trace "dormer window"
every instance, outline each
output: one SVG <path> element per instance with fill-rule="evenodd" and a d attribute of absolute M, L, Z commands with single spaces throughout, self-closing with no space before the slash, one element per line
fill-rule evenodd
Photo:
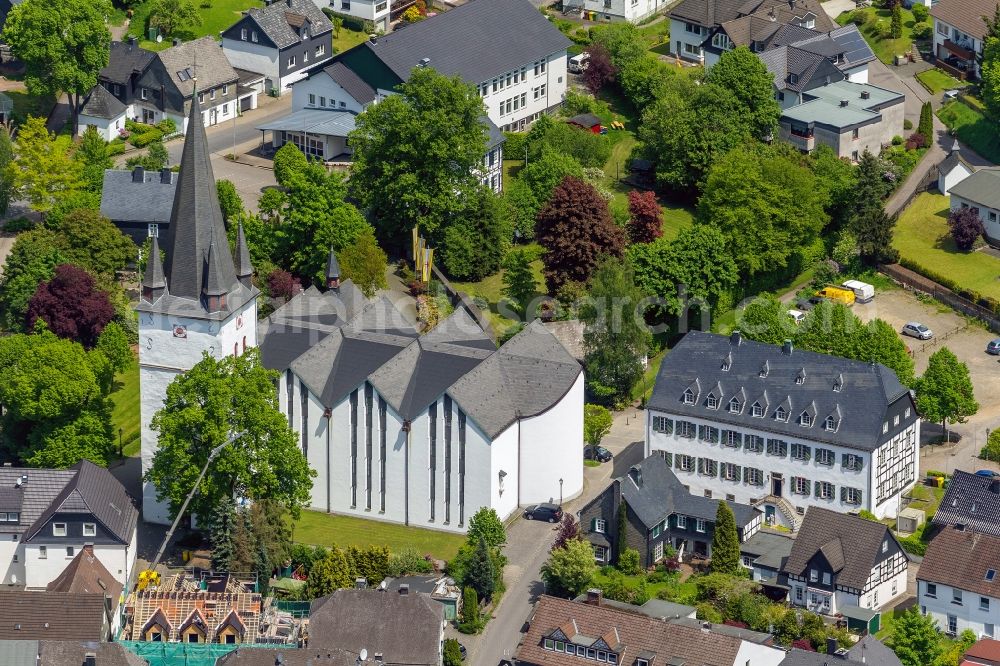
<path fill-rule="evenodd" d="M 721 368 L 725 372 L 731 371 L 730 370 L 732 362 L 732 358 L 731 354 L 727 354 L 727 355 L 723 360 Z"/>
<path fill-rule="evenodd" d="M 739 413 L 741 409 L 740 401 L 736 398 L 734 398 L 729 401 L 728 408 L 729 413 Z"/>
<path fill-rule="evenodd" d="M 842 374 L 839 374 L 834 383 L 833 388 L 834 392 L 840 392 L 843 387 L 843 378 Z"/>
<path fill-rule="evenodd" d="M 713 395 L 709 395 L 706 400 L 706 406 L 710 409 L 717 409 L 719 405 L 719 400 Z"/>
<path fill-rule="evenodd" d="M 786 411 L 780 407 L 775 411 L 775 419 L 781 421 L 787 421 L 788 415 Z"/>
<path fill-rule="evenodd" d="M 686 389 L 683 394 L 683 400 L 684 404 L 693 405 L 695 401 L 695 397 L 694 392 L 690 389 Z"/>
<path fill-rule="evenodd" d="M 758 403 L 753 403 L 751 412 L 753 417 L 763 417 L 764 413 L 763 407 Z"/>
<path fill-rule="evenodd" d="M 803 385 L 806 377 L 806 375 L 804 368 L 801 368 L 796 376 L 795 383 L 798 385 Z"/>
<path fill-rule="evenodd" d="M 827 416 L 824 422 L 824 429 L 831 432 L 836 431 L 837 427 L 837 422 L 833 416 Z"/>
<path fill-rule="evenodd" d="M 769 364 L 766 360 L 759 371 L 759 378 L 767 378 L 769 371 Z"/>
<path fill-rule="evenodd" d="M 794 73 L 790 73 L 788 77 L 788 82 L 791 84 L 797 84 L 798 82 L 798 75 Z"/>
<path fill-rule="evenodd" d="M 800 416 L 799 420 L 800 424 L 804 427 L 811 427 L 813 423 L 813 418 L 808 412 L 803 412 Z"/>

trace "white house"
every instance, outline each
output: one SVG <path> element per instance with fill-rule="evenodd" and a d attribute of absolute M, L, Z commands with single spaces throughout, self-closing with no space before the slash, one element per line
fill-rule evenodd
<path fill-rule="evenodd" d="M 162 238 L 155 236 L 143 278 L 141 297 L 138 305 L 142 472 L 148 471 L 158 447 L 158 437 L 151 427 L 152 416 L 163 407 L 167 386 L 178 374 L 192 368 L 206 352 L 216 358 L 239 354 L 256 344 L 257 289 L 251 284 L 252 268 L 241 227 L 235 260 L 230 251 L 216 189 L 199 100 L 194 98 L 190 103 L 189 134 L 184 145 L 170 222 Z M 158 501 L 152 483 L 143 481 L 143 516 L 148 522 L 169 523 L 166 504 Z M 165 262 L 160 260 L 160 246 L 166 251 Z"/>
<path fill-rule="evenodd" d="M 933 52 L 937 59 L 937 64 L 943 68 L 956 74 L 978 78 L 987 28 L 983 17 L 992 17 L 997 3 L 993 0 L 940 0 L 931 7 L 930 14 L 934 24 L 933 41 Z"/>
<path fill-rule="evenodd" d="M 935 537 L 928 547 L 917 576 L 917 601 L 922 613 L 931 615 L 936 621 L 940 630 L 955 637 L 966 629 L 971 630 L 979 637 L 996 638 L 1000 617 L 1000 537 L 971 531 L 959 526 L 947 526 Z"/>
<path fill-rule="evenodd" d="M 795 527 L 808 507 L 822 507 L 844 512 L 866 509 L 881 517 L 895 517 L 903 494 L 914 485 L 918 474 L 919 418 L 910 392 L 887 367 L 794 349 L 790 341 L 779 347 L 743 339 L 738 331 L 727 337 L 693 330 L 682 339 L 663 362 L 647 408 L 646 455 L 661 450 L 681 480 L 694 492 L 764 508 L 766 521 Z"/>
<path fill-rule="evenodd" d="M 671 3 L 667 0 L 565 0 L 563 7 L 565 13 L 573 13 L 583 19 L 589 18 L 588 14 L 592 12 L 604 20 L 622 20 L 632 22 L 638 22 L 653 16 Z"/>
<path fill-rule="evenodd" d="M 105 141 L 111 141 L 119 136 L 119 132 L 124 129 L 127 116 L 127 107 L 104 87 L 100 85 L 96 85 L 87 96 L 79 112 L 78 119 L 78 134 L 82 136 L 88 128 L 93 127 Z"/>
<path fill-rule="evenodd" d="M 948 187 L 951 211 L 967 208 L 971 208 L 977 212 L 983 223 L 986 242 L 995 247 L 1000 247 L 1000 167 L 989 167 L 980 169 Z"/>
<path fill-rule="evenodd" d="M 938 189 L 941 194 L 948 195 L 953 187 L 976 171 L 975 167 L 965 160 L 961 155 L 961 148 L 958 139 L 956 138 L 949 154 L 938 166 Z"/>
<path fill-rule="evenodd" d="M 375 32 L 388 32 L 390 28 L 390 22 L 407 8 L 415 4 L 415 0 L 312 0 L 317 7 L 321 9 L 328 8 L 337 14 L 365 21 L 371 21 Z"/>

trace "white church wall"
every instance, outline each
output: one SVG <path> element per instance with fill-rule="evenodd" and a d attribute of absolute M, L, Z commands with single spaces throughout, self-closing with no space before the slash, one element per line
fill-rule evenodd
<path fill-rule="evenodd" d="M 521 475 L 518 464 L 519 441 L 519 424 L 515 422 L 489 443 L 476 426 L 475 430 L 478 437 L 483 437 L 484 443 L 490 450 L 490 468 L 477 470 L 476 483 L 490 489 L 489 506 L 493 507 L 501 519 L 505 519 L 517 510 L 519 503 L 519 490 Z M 472 507 L 471 513 L 488 504 L 483 502 Z M 490 477 L 479 482 L 479 475 L 485 471 Z M 501 472 L 505 473 L 502 482 L 500 478 Z"/>
<path fill-rule="evenodd" d="M 522 505 L 544 502 L 560 502 L 560 495 L 563 501 L 579 496 L 583 489 L 583 424 L 584 376 L 581 372 L 566 395 L 549 409 L 533 417 L 520 419 L 520 501 Z M 558 482 L 562 478 L 562 489 Z"/>

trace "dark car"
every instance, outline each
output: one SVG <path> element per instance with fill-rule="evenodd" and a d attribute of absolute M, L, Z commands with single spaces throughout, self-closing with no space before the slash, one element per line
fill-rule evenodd
<path fill-rule="evenodd" d="M 609 450 L 602 446 L 598 446 L 594 447 L 587 447 L 586 456 L 587 458 L 601 462 L 607 462 L 612 460 L 613 455 Z"/>
<path fill-rule="evenodd" d="M 461 660 L 464 661 L 467 659 L 467 649 L 463 644 L 459 643 L 459 648 L 461 656 Z"/>
<path fill-rule="evenodd" d="M 986 348 L 986 353 L 993 355 L 1000 355 L 1000 337 L 989 342 Z"/>
<path fill-rule="evenodd" d="M 563 512 L 560 507 L 550 503 L 543 503 L 529 506 L 525 509 L 524 516 L 527 520 L 546 520 L 551 523 L 555 523 L 562 518 Z"/>

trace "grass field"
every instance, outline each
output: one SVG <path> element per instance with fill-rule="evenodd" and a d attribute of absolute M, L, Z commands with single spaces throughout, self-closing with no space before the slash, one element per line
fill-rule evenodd
<path fill-rule="evenodd" d="M 935 68 L 918 73 L 916 76 L 919 82 L 933 94 L 937 95 L 943 93 L 944 91 L 966 87 L 968 84 L 955 78 L 943 71 Z"/>
<path fill-rule="evenodd" d="M 148 22 L 152 2 L 148 0 L 135 6 L 129 29 L 129 33 L 140 37 L 140 46 L 150 50 L 162 50 L 170 47 L 174 36 L 186 42 L 207 35 L 217 38 L 220 31 L 229 27 L 240 17 L 240 13 L 252 7 L 264 7 L 263 0 L 201 0 L 198 4 L 198 12 L 202 20 L 201 25 L 179 29 L 169 37 L 165 36 L 161 42 L 147 40 Z M 202 6 L 209 3 L 209 7 Z"/>
<path fill-rule="evenodd" d="M 416 528 L 390 523 L 306 510 L 294 524 L 293 540 L 297 543 L 326 546 L 336 545 L 343 548 L 353 545 L 362 547 L 370 545 L 385 545 L 394 553 L 406 548 L 412 548 L 421 554 L 431 554 L 435 559 L 451 560 L 465 540 L 464 536 L 431 530 Z"/>
<path fill-rule="evenodd" d="M 510 319 L 504 317 L 498 313 L 497 305 L 503 295 L 503 270 L 478 282 L 451 282 L 456 289 L 465 292 L 474 298 L 480 298 L 486 301 L 489 305 L 488 313 L 496 333 L 500 334 L 515 322 Z M 537 285 L 536 296 L 544 294 L 545 284 L 542 274 L 543 266 L 541 260 L 536 260 L 530 265 Z"/>
<path fill-rule="evenodd" d="M 1000 299 L 1000 282 L 996 279 L 1000 271 L 1000 260 L 980 251 L 964 252 L 958 250 L 950 236 L 947 221 L 949 206 L 948 197 L 936 194 L 921 193 L 901 215 L 896 228 L 894 244 L 903 258 L 938 274 L 948 276 L 964 287 L 978 292 L 984 296 Z"/>
<path fill-rule="evenodd" d="M 869 7 L 842 14 L 835 20 L 841 25 L 845 25 L 855 15 L 861 13 L 872 19 L 864 25 L 858 27 L 875 54 L 884 63 L 891 64 L 895 56 L 904 54 L 913 48 L 912 30 L 915 22 L 912 12 L 906 8 L 902 9 L 902 36 L 896 39 L 880 37 L 879 23 L 888 26 L 891 21 L 891 14 L 890 10 Z"/>
<path fill-rule="evenodd" d="M 940 120 L 951 129 L 957 132 L 958 138 L 965 144 L 981 156 L 995 163 L 1000 162 L 1000 137 L 997 133 L 994 126 L 987 120 L 983 114 L 959 100 L 953 100 L 944 105 L 937 113 Z"/>
<path fill-rule="evenodd" d="M 113 402 L 112 421 L 115 436 L 118 437 L 120 429 L 124 456 L 135 456 L 139 454 L 140 442 L 140 411 L 139 378 L 138 363 L 134 362 L 129 369 L 115 378 L 115 389 L 111 396 Z"/>
<path fill-rule="evenodd" d="M 338 34 L 334 38 L 333 44 L 336 53 L 340 53 L 360 44 L 367 40 L 368 36 L 364 31 L 352 30 L 342 26 Z"/>

